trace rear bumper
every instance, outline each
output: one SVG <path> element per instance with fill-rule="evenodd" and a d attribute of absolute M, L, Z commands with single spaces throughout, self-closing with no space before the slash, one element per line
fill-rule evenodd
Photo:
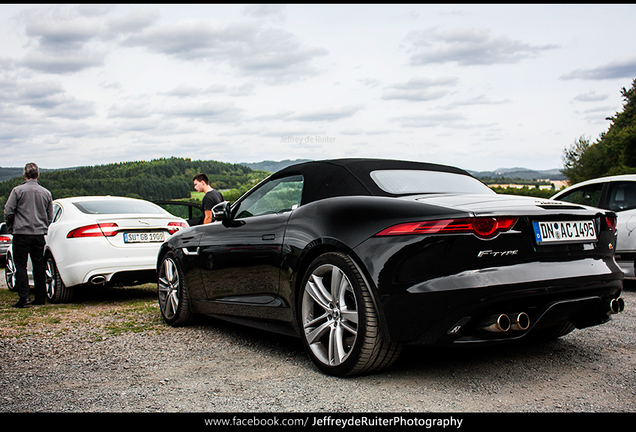
<path fill-rule="evenodd" d="M 603 324 L 611 319 L 611 301 L 620 297 L 620 288 L 611 285 L 603 288 L 604 294 L 586 296 L 537 294 L 531 293 L 517 295 L 514 301 L 486 301 L 477 303 L 473 306 L 466 306 L 440 319 L 436 322 L 402 323 L 392 328 L 392 339 L 408 344 L 431 345 L 443 345 L 500 342 L 522 339 L 530 335 L 537 330 L 569 323 L 578 329 Z M 488 329 L 494 321 L 493 317 L 506 316 L 510 318 L 520 313 L 527 315 L 527 327 L 522 329 L 513 329 L 509 327 L 503 330 L 494 330 Z M 408 327 L 410 331 L 403 331 Z"/>
<path fill-rule="evenodd" d="M 137 279 L 134 273 L 138 273 L 142 276 L 148 272 L 156 272 L 156 257 L 160 244 L 144 247 L 136 247 L 125 250 L 115 248 L 104 242 L 93 243 L 78 238 L 77 245 L 67 248 L 61 253 L 51 248 L 48 252 L 53 255 L 61 278 L 64 284 L 69 287 L 84 284 L 103 284 L 128 281 Z"/>
<path fill-rule="evenodd" d="M 554 263 L 537 262 L 467 271 L 425 281 L 398 289 L 396 285 L 380 287 L 381 309 L 391 340 L 409 344 L 440 345 L 510 340 L 525 337 L 534 330 L 569 322 L 579 329 L 604 323 L 610 319 L 610 302 L 619 297 L 622 290 L 623 273 L 613 259 L 588 259 Z M 525 314 L 529 320 L 529 326 L 521 331 L 492 332 L 483 329 L 488 326 L 489 318 L 503 314 L 510 316 L 520 313 Z"/>
<path fill-rule="evenodd" d="M 386 335 L 393 341 L 408 344 L 443 345 L 472 342 L 487 342 L 522 338 L 538 329 L 569 323 L 580 328 L 601 324 L 609 320 L 610 302 L 621 295 L 624 275 L 607 243 L 616 239 L 603 231 L 599 242 L 591 247 L 580 244 L 555 248 L 538 248 L 530 241 L 524 241 L 514 235 L 502 236 L 487 242 L 476 240 L 471 236 L 390 239 L 374 238 L 358 246 L 353 252 L 374 291 L 376 303 Z M 482 330 L 493 316 L 519 314 L 529 317 L 529 325 L 521 331 L 494 332 Z"/>
<path fill-rule="evenodd" d="M 76 262 L 68 266 L 62 266 L 58 264 L 58 269 L 63 282 L 68 286 L 72 286 L 89 283 L 98 285 L 109 283 L 133 281 L 137 279 L 148 279 L 144 274 L 149 274 L 152 280 L 152 275 L 156 274 L 155 260 L 155 256 L 108 260 L 98 260 L 82 261 Z M 141 275 L 135 276 L 136 272 Z"/>

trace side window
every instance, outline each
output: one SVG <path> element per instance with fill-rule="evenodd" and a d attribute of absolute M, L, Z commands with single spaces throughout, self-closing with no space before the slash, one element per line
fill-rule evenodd
<path fill-rule="evenodd" d="M 603 182 L 598 184 L 592 184 L 575 189 L 568 193 L 558 198 L 559 201 L 563 201 L 575 204 L 579 204 L 598 208 L 603 186 Z"/>
<path fill-rule="evenodd" d="M 53 205 L 53 214 L 54 214 L 52 222 L 53 223 L 58 221 L 62 214 L 62 208 L 59 204 L 55 203 Z"/>
<path fill-rule="evenodd" d="M 610 186 L 608 197 L 608 208 L 613 211 L 622 211 L 636 208 L 636 182 L 612 182 Z"/>
<path fill-rule="evenodd" d="M 301 202 L 303 183 L 303 177 L 299 175 L 272 180 L 264 184 L 241 201 L 239 203 L 238 207 L 234 210 L 235 218 L 239 219 L 244 218 L 267 214 L 278 213 L 292 210 L 299 206 Z"/>

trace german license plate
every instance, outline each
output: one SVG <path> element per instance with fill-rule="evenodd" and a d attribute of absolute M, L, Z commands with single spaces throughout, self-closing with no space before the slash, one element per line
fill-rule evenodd
<path fill-rule="evenodd" d="M 563 221 L 541 222 L 537 221 L 533 222 L 535 238 L 538 244 L 553 243 L 584 242 L 596 242 L 597 238 L 594 221 L 588 220 L 586 221 Z"/>
<path fill-rule="evenodd" d="M 124 243 L 142 243 L 165 242 L 165 232 L 147 232 L 129 233 L 123 232 Z"/>

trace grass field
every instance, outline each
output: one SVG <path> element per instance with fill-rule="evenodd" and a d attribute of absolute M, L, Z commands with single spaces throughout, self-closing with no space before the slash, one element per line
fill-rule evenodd
<path fill-rule="evenodd" d="M 134 287 L 118 287 L 114 288 L 92 287 L 77 290 L 73 303 L 65 304 L 49 304 L 21 309 L 11 307 L 18 299 L 17 293 L 12 292 L 5 288 L 0 288 L 0 338 L 15 337 L 23 337 L 31 335 L 62 336 L 67 333 L 81 330 L 88 339 L 97 340 L 127 332 L 162 331 L 168 328 L 161 317 L 156 294 L 156 284 L 148 284 Z M 4 278 L 4 272 L 0 275 Z"/>

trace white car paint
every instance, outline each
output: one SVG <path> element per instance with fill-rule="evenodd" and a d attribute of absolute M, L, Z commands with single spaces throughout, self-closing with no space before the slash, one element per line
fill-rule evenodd
<path fill-rule="evenodd" d="M 636 278 L 634 255 L 636 251 L 636 194 L 629 194 L 628 192 L 636 192 L 636 175 L 620 175 L 598 178 L 578 183 L 567 188 L 553 196 L 552 199 L 561 200 L 567 195 L 590 185 L 601 185 L 605 186 L 599 202 L 592 205 L 603 209 L 615 211 L 617 217 L 617 231 L 616 260 L 625 274 L 626 278 L 632 279 Z M 613 188 L 618 184 L 627 186 L 621 193 L 617 192 L 613 193 Z"/>
<path fill-rule="evenodd" d="M 53 202 L 55 217 L 46 236 L 46 255 L 52 257 L 62 282 L 67 287 L 90 283 L 99 284 L 113 282 L 115 278 L 127 273 L 134 278 L 137 273 L 142 272 L 155 271 L 158 249 L 163 241 L 155 241 L 147 243 L 125 243 L 123 233 L 153 234 L 167 240 L 176 232 L 187 226 L 185 220 L 172 215 L 158 206 L 148 201 L 130 198 L 106 196 L 59 198 Z M 32 282 L 31 265 L 29 261 L 29 277 Z M 103 236 L 103 232 L 113 234 L 109 237 Z M 47 267 L 47 279 L 52 277 Z M 119 207 L 122 211 L 114 210 Z M 101 230 L 97 225 L 102 224 Z"/>

